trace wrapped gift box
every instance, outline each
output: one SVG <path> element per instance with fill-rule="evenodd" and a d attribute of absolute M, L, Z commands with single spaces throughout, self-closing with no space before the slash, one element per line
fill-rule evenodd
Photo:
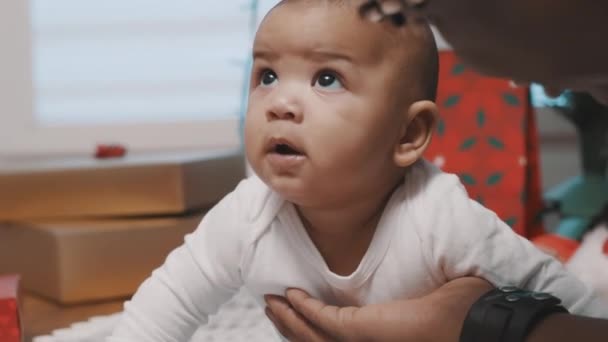
<path fill-rule="evenodd" d="M 543 206 L 541 197 L 537 130 L 532 108 L 529 99 L 529 89 L 525 87 L 513 88 L 508 80 L 483 76 L 465 66 L 453 52 L 444 51 L 440 53 L 440 73 L 437 100 L 440 116 L 432 142 L 424 156 L 446 171 L 458 175 L 472 198 L 493 211 L 519 234 L 529 238 L 534 236 L 543 230 L 542 223 L 538 218 Z"/>
<path fill-rule="evenodd" d="M 19 276 L 15 275 L 0 275 L 0 341 L 5 342 L 18 342 L 22 341 L 22 328 L 20 324 L 18 293 L 19 287 Z"/>
<path fill-rule="evenodd" d="M 207 208 L 233 189 L 245 175 L 244 157 L 238 150 L 203 154 L 197 153 L 162 155 L 134 155 L 116 159 L 98 160 L 92 158 L 13 160 L 0 162 L 0 221 L 18 221 L 32 219 L 70 217 L 92 217 L 154 215 L 172 215 Z"/>
<path fill-rule="evenodd" d="M 0 225 L 0 273 L 19 273 L 22 277 L 22 285 L 24 289 L 61 303 L 73 303 L 126 297 L 132 294 L 140 284 L 156 267 L 160 266 L 170 251 L 181 244 L 185 235 L 195 229 L 203 217 L 203 212 L 181 216 L 122 219 L 108 219 L 64 221 L 35 221 Z"/>

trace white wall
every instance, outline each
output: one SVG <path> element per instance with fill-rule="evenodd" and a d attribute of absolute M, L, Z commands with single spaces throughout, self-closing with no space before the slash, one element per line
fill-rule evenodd
<path fill-rule="evenodd" d="M 2 53 L 0 60 L 0 152 L 10 150 L 19 138 L 19 131 L 34 125 L 31 115 L 33 108 L 31 99 L 33 95 L 31 77 L 31 60 L 30 33 L 28 1 L 20 0 L 1 0 L 0 5 L 0 46 Z"/>

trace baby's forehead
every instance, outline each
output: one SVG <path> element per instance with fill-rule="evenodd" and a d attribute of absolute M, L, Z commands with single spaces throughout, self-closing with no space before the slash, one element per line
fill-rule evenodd
<path fill-rule="evenodd" d="M 420 44 L 403 32 L 389 24 L 377 24 L 361 19 L 358 14 L 358 8 L 352 5 L 352 1 L 336 3 L 330 1 L 291 0 L 275 7 L 264 19 L 257 33 L 254 43 L 254 49 L 267 49 L 279 51 L 298 51 L 329 50 L 348 55 L 356 62 L 364 62 L 393 63 L 400 59 L 400 63 L 408 62 L 408 59 L 398 58 L 388 58 L 416 52 L 420 48 Z"/>

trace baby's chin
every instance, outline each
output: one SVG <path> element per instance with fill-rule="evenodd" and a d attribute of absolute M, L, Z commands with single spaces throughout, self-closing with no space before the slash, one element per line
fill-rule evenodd
<path fill-rule="evenodd" d="M 253 170 L 258 177 L 273 191 L 287 201 L 300 206 L 315 206 L 323 201 L 322 195 L 319 191 L 318 185 L 315 181 L 315 177 L 311 177 L 305 173 L 293 174 L 277 174 L 263 164 L 253 164 Z"/>
<path fill-rule="evenodd" d="M 319 202 L 318 194 L 313 191 L 313 187 L 301 178 L 297 177 L 280 176 L 272 175 L 258 174 L 259 178 L 273 191 L 283 198 L 285 200 L 300 206 L 301 205 L 313 204 Z"/>
<path fill-rule="evenodd" d="M 263 181 L 275 192 L 288 201 L 297 204 L 303 204 L 310 201 L 314 201 L 314 194 L 311 193 L 311 186 L 307 186 L 305 182 L 301 179 L 296 178 L 271 176 L 269 179 L 262 178 Z"/>

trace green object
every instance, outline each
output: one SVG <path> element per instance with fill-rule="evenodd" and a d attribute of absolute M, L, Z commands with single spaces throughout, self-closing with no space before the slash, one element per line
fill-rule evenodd
<path fill-rule="evenodd" d="M 557 227 L 554 232 L 554 234 L 577 241 L 580 241 L 585 233 L 589 228 L 592 219 L 580 217 L 567 217 L 562 219 Z"/>
<path fill-rule="evenodd" d="M 580 240 L 592 223 L 608 206 L 608 180 L 606 176 L 608 165 L 608 107 L 599 103 L 586 93 L 567 92 L 563 95 L 567 103 L 552 107 L 575 126 L 579 135 L 580 149 L 582 157 L 582 174 L 559 185 L 545 194 L 545 199 L 557 204 L 562 218 L 555 232 L 558 235 L 575 240 Z"/>
<path fill-rule="evenodd" d="M 560 203 L 560 211 L 563 216 L 578 216 L 586 218 L 591 218 L 599 214 L 608 204 L 608 182 L 605 177 L 591 176 L 577 176 L 561 184 L 545 193 L 545 199 L 554 202 Z"/>

